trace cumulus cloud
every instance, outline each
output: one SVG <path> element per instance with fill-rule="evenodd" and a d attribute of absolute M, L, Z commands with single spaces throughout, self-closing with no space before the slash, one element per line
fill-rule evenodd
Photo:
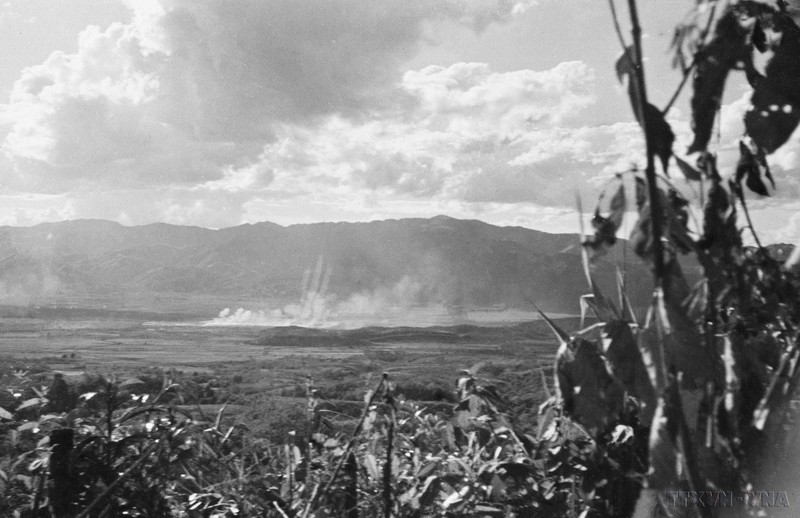
<path fill-rule="evenodd" d="M 533 2 L 498 0 L 491 2 L 457 1 L 408 3 L 397 0 L 328 2 L 254 1 L 139 0 L 127 2 L 134 15 L 131 24 L 116 23 L 103 30 L 90 26 L 81 33 L 76 53 L 54 52 L 44 63 L 25 69 L 13 89 L 9 103 L 0 107 L 0 132 L 5 156 L 12 161 L 6 181 L 10 187 L 32 191 L 62 192 L 76 188 L 182 184 L 186 185 L 229 178 L 229 171 L 250 167 L 265 143 L 274 140 L 274 123 L 312 124 L 316 118 L 336 114 L 348 117 L 366 116 L 390 101 L 400 64 L 412 55 L 431 24 L 444 18 L 480 28 L 505 19 Z"/>
<path fill-rule="evenodd" d="M 400 195 L 441 201 L 452 200 L 473 203 L 528 203 L 557 206 L 572 203 L 574 192 L 568 188 L 611 177 L 616 171 L 627 169 L 640 153 L 641 134 L 634 122 L 589 127 L 579 124 L 582 110 L 594 102 L 594 72 L 582 62 L 564 62 L 548 70 L 495 72 L 482 63 L 456 63 L 448 67 L 429 67 L 404 73 L 401 88 L 410 98 L 403 110 L 383 112 L 380 119 L 361 121 L 334 115 L 312 127 L 286 124 L 276 131 L 276 140 L 265 147 L 259 161 L 270 168 L 271 183 L 266 191 L 277 197 L 319 195 L 320 190 L 338 196 L 379 194 L 383 197 Z M 253 176 L 242 172 L 238 180 L 247 183 Z"/>
<path fill-rule="evenodd" d="M 22 70 L 6 105 L 0 105 L 0 192 L 9 201 L 0 212 L 0 221 L 19 224 L 70 217 L 102 217 L 132 224 L 160 221 L 218 227 L 266 219 L 284 222 L 336 219 L 358 220 L 443 213 L 540 227 L 543 220 L 558 226 L 576 219 L 571 213 L 575 189 L 594 190 L 618 172 L 643 161 L 642 133 L 635 122 L 611 122 L 587 126 L 583 115 L 598 103 L 596 71 L 582 61 L 567 61 L 537 70 L 496 70 L 487 63 L 461 62 L 407 68 L 422 41 L 430 40 L 442 23 L 463 25 L 480 32 L 536 5 L 534 0 L 311 1 L 301 4 L 288 0 L 128 0 L 133 21 L 83 30 L 75 53 L 55 52 L 39 65 Z M 779 184 L 779 201 L 799 194 L 797 138 L 770 158 Z M 722 109 L 722 166 L 735 165 L 734 145 L 749 98 L 745 95 Z M 673 111 L 670 121 L 679 137 L 675 150 L 685 149 L 688 136 L 687 116 Z M 771 209 L 768 201 L 753 200 L 754 212 Z M 36 199 L 11 196 L 13 192 L 48 194 Z"/>

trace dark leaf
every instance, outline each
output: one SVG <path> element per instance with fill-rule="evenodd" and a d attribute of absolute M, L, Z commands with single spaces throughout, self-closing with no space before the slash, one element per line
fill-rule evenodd
<path fill-rule="evenodd" d="M 739 63 L 747 63 L 751 61 L 750 48 L 748 44 L 750 29 L 747 20 L 752 20 L 755 14 L 748 13 L 744 16 L 734 10 L 730 10 L 720 18 L 715 28 L 713 39 L 696 55 L 696 67 L 693 82 L 693 95 L 691 100 L 692 114 L 692 126 L 695 136 L 688 153 L 706 150 L 713 128 L 716 115 L 719 108 L 729 70 L 741 67 Z"/>
<path fill-rule="evenodd" d="M 800 104 L 795 100 L 778 92 L 770 87 L 767 81 L 758 85 L 751 98 L 751 106 L 746 113 L 744 119 L 747 133 L 759 147 L 769 154 L 773 152 L 786 143 L 800 122 Z M 797 77 L 798 85 L 800 85 L 800 77 Z"/>
<path fill-rule="evenodd" d="M 623 221 L 626 208 L 626 198 L 624 185 L 621 181 L 609 204 L 609 213 L 608 217 L 602 216 L 600 210 L 600 203 L 602 200 L 602 194 L 591 223 L 595 231 L 594 236 L 585 240 L 583 244 L 585 249 L 590 250 L 589 258 L 592 262 L 607 252 L 607 249 L 616 243 L 616 233 Z"/>
<path fill-rule="evenodd" d="M 607 249 L 616 243 L 616 233 L 617 227 L 612 219 L 601 216 L 598 207 L 591 222 L 596 233 L 591 237 L 586 239 L 583 244 L 585 248 L 591 251 L 590 256 L 590 261 L 594 261 L 607 252 Z"/>
<path fill-rule="evenodd" d="M 646 120 L 646 134 L 655 155 L 659 157 L 661 161 L 664 173 L 667 174 L 669 160 L 672 155 L 672 146 L 675 140 L 675 136 L 668 122 L 666 121 L 662 112 L 649 102 L 645 108 Z"/>
<path fill-rule="evenodd" d="M 741 241 L 735 223 L 735 218 L 729 217 L 734 213 L 727 193 L 719 180 L 714 180 L 709 190 L 704 209 L 703 236 L 698 243 L 702 248 L 708 249 L 715 247 L 724 250 L 734 250 L 741 246 Z M 729 182 L 732 187 L 738 186 L 734 181 Z"/>
<path fill-rule="evenodd" d="M 756 167 L 754 156 L 747 145 L 742 140 L 739 143 L 740 156 L 736 168 L 734 180 L 737 184 L 741 183 L 742 179 L 748 175 L 750 170 Z"/>
<path fill-rule="evenodd" d="M 595 230 L 595 242 L 597 246 L 607 245 L 610 246 L 616 243 L 616 231 L 617 227 L 614 221 L 609 218 L 603 217 L 597 209 L 592 220 L 592 225 Z"/>
<path fill-rule="evenodd" d="M 766 155 L 763 149 L 759 148 L 756 155 L 756 159 L 765 177 L 769 180 L 772 187 L 774 189 L 776 188 L 774 179 L 771 172 L 769 165 L 766 159 Z"/>
<path fill-rule="evenodd" d="M 592 433 L 603 429 L 616 418 L 623 405 L 624 389 L 608 371 L 604 360 L 596 344 L 582 339 L 577 339 L 561 347 L 556 362 L 556 378 L 565 413 Z"/>
<path fill-rule="evenodd" d="M 661 159 L 664 171 L 667 172 L 668 162 L 672 152 L 672 145 L 675 138 L 670 126 L 666 121 L 661 111 L 649 102 L 644 108 L 644 114 L 640 111 L 643 104 L 636 79 L 636 70 L 637 66 L 634 48 L 629 46 L 617 61 L 615 67 L 618 78 L 621 82 L 627 75 L 629 97 L 634 114 L 637 120 L 645 129 L 646 136 L 656 155 Z"/>
<path fill-rule="evenodd" d="M 696 181 L 702 181 L 702 174 L 697 170 L 685 161 L 679 157 L 675 156 L 676 162 L 680 170 L 687 180 Z"/>
<path fill-rule="evenodd" d="M 595 231 L 595 241 L 600 245 L 605 245 L 612 246 L 616 241 L 616 227 L 615 222 L 608 218 L 601 216 L 600 211 L 596 211 L 591 223 Z"/>
<path fill-rule="evenodd" d="M 688 202 L 674 190 L 670 189 L 669 193 L 665 194 L 663 190 L 657 189 L 658 196 L 662 214 L 662 236 L 669 237 L 680 250 L 685 253 L 694 248 L 694 241 L 689 237 L 687 228 L 688 218 L 688 213 L 686 209 Z M 635 252 L 642 257 L 646 257 L 652 252 L 653 242 L 651 209 L 649 200 L 640 207 L 639 218 L 630 236 L 631 243 Z M 644 185 L 642 180 L 642 191 Z M 637 181 L 637 191 L 639 186 Z"/>
<path fill-rule="evenodd" d="M 747 131 L 759 147 L 769 154 L 781 147 L 789 138 L 800 122 L 800 63 L 800 29 L 788 15 L 783 13 L 774 13 L 762 17 L 759 22 L 758 29 L 762 33 L 766 32 L 776 37 L 762 43 L 765 50 L 773 50 L 773 55 L 766 67 L 764 77 L 754 70 L 748 70 L 748 79 L 755 89 L 751 100 L 752 106 L 745 116 L 745 123 Z"/>
<path fill-rule="evenodd" d="M 629 324 L 621 320 L 608 322 L 605 326 L 605 332 L 609 342 L 605 355 L 610 364 L 615 377 L 621 382 L 629 394 L 639 398 L 644 404 L 642 418 L 644 422 L 649 422 L 653 412 L 656 398 L 656 394 L 646 366 L 642 357 L 635 338 Z"/>
<path fill-rule="evenodd" d="M 723 369 L 721 361 L 715 351 L 708 350 L 706 344 L 696 326 L 688 319 L 683 311 L 675 303 L 665 300 L 665 296 L 659 295 L 655 299 L 648 315 L 645 331 L 651 333 L 655 330 L 655 336 L 660 338 L 664 356 L 664 363 L 668 370 L 683 373 L 683 383 L 682 388 L 691 388 L 704 387 L 707 381 L 720 381 L 723 377 Z"/>
<path fill-rule="evenodd" d="M 689 216 L 687 210 L 689 203 L 679 192 L 674 189 L 670 188 L 667 193 L 667 197 L 669 201 L 669 206 L 672 212 L 673 218 L 683 225 L 687 225 Z"/>
<path fill-rule="evenodd" d="M 746 181 L 746 184 L 749 189 L 757 194 L 764 196 L 769 196 L 769 193 L 759 174 L 757 169 L 748 174 Z"/>
<path fill-rule="evenodd" d="M 630 102 L 635 116 L 641 125 L 642 119 L 642 115 L 639 108 L 642 106 L 641 95 L 639 94 L 638 83 L 636 79 L 636 70 L 637 68 L 635 51 L 632 46 L 628 46 L 618 60 L 615 67 L 618 79 L 622 82 L 627 75 L 627 88 Z"/>
<path fill-rule="evenodd" d="M 619 81 L 622 82 L 627 75 L 629 82 L 635 74 L 636 65 L 635 64 L 636 61 L 634 48 L 632 46 L 628 46 L 623 53 L 618 59 L 615 66 L 616 73 Z"/>
<path fill-rule="evenodd" d="M 716 164 L 716 155 L 708 152 L 704 152 L 699 155 L 696 165 L 704 173 L 707 178 L 714 180 L 719 180 L 720 176 Z"/>
<path fill-rule="evenodd" d="M 736 167 L 735 180 L 736 185 L 740 185 L 743 178 L 746 180 L 747 187 L 752 191 L 763 196 L 768 196 L 769 194 L 766 187 L 761 178 L 761 167 L 755 156 L 747 145 L 741 140 L 739 144 L 740 150 L 740 157 Z"/>

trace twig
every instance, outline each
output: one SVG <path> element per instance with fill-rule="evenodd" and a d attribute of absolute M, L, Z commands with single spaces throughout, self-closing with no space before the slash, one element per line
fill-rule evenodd
<path fill-rule="evenodd" d="M 703 50 L 701 46 L 695 53 L 689 66 L 683 72 L 683 77 L 669 101 L 662 111 L 662 114 L 666 115 L 676 101 L 698 61 L 698 55 Z M 717 5 L 715 2 L 711 8 L 707 22 L 700 39 L 704 47 L 705 45 L 705 41 L 710 31 L 715 15 Z"/>
<path fill-rule="evenodd" d="M 285 518 L 289 518 L 289 517 L 278 504 L 277 502 L 273 500 L 273 505 L 281 515 Z"/>
<path fill-rule="evenodd" d="M 639 23 L 636 0 L 628 0 L 631 21 L 635 55 L 635 80 L 639 95 L 635 97 L 640 106 L 633 108 L 641 114 L 647 152 L 647 166 L 645 172 L 647 182 L 650 211 L 653 248 L 653 256 L 656 286 L 663 286 L 666 282 L 663 245 L 662 240 L 662 222 L 663 214 L 659 201 L 654 159 L 654 152 L 652 139 L 648 132 L 649 125 L 648 121 L 649 117 L 646 108 L 648 104 L 642 54 L 641 33 L 641 27 Z"/>
<path fill-rule="evenodd" d="M 124 480 L 146 460 L 152 452 L 158 445 L 158 442 L 152 442 L 143 452 L 139 459 L 127 469 L 107 487 L 105 491 L 93 500 L 76 518 L 86 518 L 91 512 L 96 507 Z"/>
<path fill-rule="evenodd" d="M 623 51 L 623 52 L 627 52 L 628 46 L 624 39 L 622 31 L 619 23 L 617 14 L 614 2 L 614 0 L 608 0 L 616 33 Z"/>

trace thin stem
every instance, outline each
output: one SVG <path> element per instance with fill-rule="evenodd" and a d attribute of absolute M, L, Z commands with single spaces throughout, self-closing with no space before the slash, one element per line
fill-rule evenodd
<path fill-rule="evenodd" d="M 667 104 L 662 111 L 665 116 L 676 101 L 698 61 L 698 56 L 702 49 L 702 47 L 696 51 L 690 64 L 683 72 L 683 76 L 678 86 Z M 714 3 L 711 8 L 707 22 L 700 39 L 704 47 L 705 41 L 710 31 L 715 15 L 717 3 Z M 679 48 L 677 52 L 681 52 Z"/>
<path fill-rule="evenodd" d="M 650 210 L 653 247 L 653 259 L 656 285 L 663 287 L 666 282 L 663 245 L 662 240 L 662 219 L 663 215 L 659 200 L 655 168 L 653 142 L 648 134 L 649 116 L 646 108 L 648 104 L 642 54 L 641 33 L 637 8 L 635 0 L 628 0 L 634 45 L 635 59 L 635 80 L 639 95 L 635 96 L 640 105 L 635 107 L 641 115 L 641 120 L 645 136 L 647 155 L 647 166 L 645 172 L 647 181 Z"/>
<path fill-rule="evenodd" d="M 613 22 L 618 39 L 622 48 L 623 52 L 626 52 L 628 46 L 624 39 L 622 31 L 619 23 L 617 14 L 614 2 L 614 0 L 608 0 Z"/>
<path fill-rule="evenodd" d="M 666 115 L 674 104 L 686 83 L 697 62 L 697 55 L 695 55 L 690 65 L 684 72 L 684 74 L 681 80 L 672 96 L 662 111 L 662 114 Z"/>

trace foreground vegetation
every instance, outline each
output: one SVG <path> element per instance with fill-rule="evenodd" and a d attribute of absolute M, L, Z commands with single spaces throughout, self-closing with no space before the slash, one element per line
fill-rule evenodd
<path fill-rule="evenodd" d="M 458 402 L 448 418 L 398 397 L 390 376 L 384 374 L 365 395 L 361 413 L 354 418 L 329 411 L 309 378 L 304 419 L 279 442 L 257 437 L 241 424 L 226 422 L 224 405 L 214 415 L 205 415 L 201 406 L 183 405 L 181 388 L 165 374 L 155 392 L 152 379 L 91 380 L 95 390 L 81 394 L 74 410 L 62 378 L 56 376 L 49 387 L 39 387 L 28 373 L 16 370 L 2 379 L 16 401 L 12 412 L 5 413 L 2 432 L 6 439 L 0 452 L 0 514 L 7 516 L 412 516 L 477 514 L 484 516 L 576 516 L 586 508 L 604 509 L 610 500 L 604 495 L 618 484 L 609 479 L 614 470 L 635 468 L 631 435 L 622 427 L 599 443 L 552 413 L 542 422 L 538 433 L 527 434 L 506 414 L 508 402 L 491 386 L 484 386 L 467 372 L 459 379 Z"/>

